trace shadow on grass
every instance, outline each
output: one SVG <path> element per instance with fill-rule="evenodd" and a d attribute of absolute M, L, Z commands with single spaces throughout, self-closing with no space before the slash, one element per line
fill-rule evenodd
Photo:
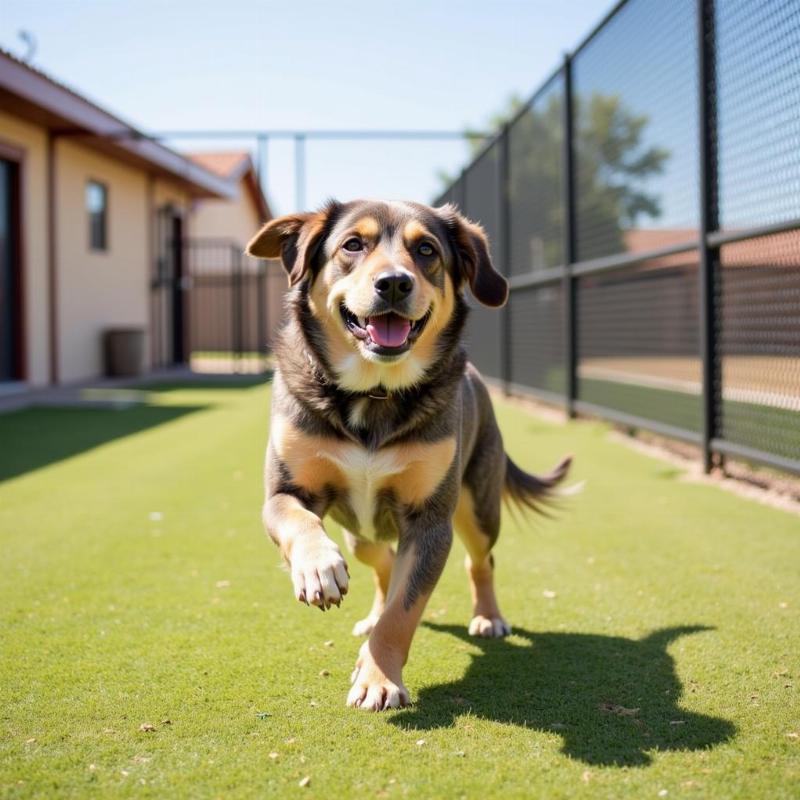
<path fill-rule="evenodd" d="M 120 410 L 89 408 L 34 408 L 0 415 L 0 482 L 43 467 L 119 438 L 134 434 L 208 407 L 200 404 L 191 406 L 171 406 L 143 405 Z"/>
<path fill-rule="evenodd" d="M 148 392 L 159 393 L 180 390 L 191 390 L 195 389 L 206 390 L 246 389 L 261 386 L 271 381 L 273 373 L 270 369 L 262 373 L 242 375 L 224 374 L 217 375 L 211 374 L 203 374 L 187 379 L 155 380 L 151 383 L 144 383 L 135 387 Z"/>
<path fill-rule="evenodd" d="M 729 720 L 684 711 L 678 704 L 683 691 L 667 646 L 683 635 L 710 629 L 702 626 L 688 626 L 657 630 L 641 640 L 589 634 L 558 632 L 534 633 L 516 628 L 512 639 L 481 639 L 469 636 L 465 627 L 425 623 L 431 629 L 450 634 L 481 648 L 461 680 L 422 689 L 414 707 L 391 718 L 391 723 L 406 729 L 425 730 L 450 727 L 458 716 L 469 714 L 482 718 L 558 734 L 563 738 L 562 753 L 589 764 L 608 766 L 646 766 L 651 762 L 650 751 L 703 750 L 731 739 L 737 730 Z M 527 640 L 523 645 L 515 643 L 514 636 Z"/>

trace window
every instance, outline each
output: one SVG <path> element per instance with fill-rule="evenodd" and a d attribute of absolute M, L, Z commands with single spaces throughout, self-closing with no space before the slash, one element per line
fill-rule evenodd
<path fill-rule="evenodd" d="M 88 181 L 86 189 L 86 205 L 89 221 L 89 245 L 91 250 L 104 251 L 108 249 L 107 222 L 108 190 L 104 184 L 94 181 Z"/>

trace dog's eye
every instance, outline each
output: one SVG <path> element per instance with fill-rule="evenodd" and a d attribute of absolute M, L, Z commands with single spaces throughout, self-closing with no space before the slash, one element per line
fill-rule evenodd
<path fill-rule="evenodd" d="M 363 248 L 363 244 L 361 240 L 356 237 L 352 237 L 345 242 L 342 246 L 345 251 L 352 252 L 360 252 Z"/>
<path fill-rule="evenodd" d="M 424 242 L 419 245 L 418 249 L 418 253 L 423 256 L 428 257 L 435 255 L 435 250 L 432 245 L 426 242 Z"/>

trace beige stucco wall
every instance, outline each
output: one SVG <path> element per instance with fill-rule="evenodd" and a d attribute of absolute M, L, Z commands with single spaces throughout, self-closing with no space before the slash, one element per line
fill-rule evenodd
<path fill-rule="evenodd" d="M 0 140 L 25 151 L 22 172 L 23 261 L 25 346 L 26 352 L 26 380 L 33 385 L 45 385 L 49 380 L 49 348 L 47 215 L 46 187 L 47 179 L 47 136 L 44 129 L 0 112 Z"/>
<path fill-rule="evenodd" d="M 199 237 L 222 237 L 231 239 L 243 248 L 265 221 L 261 219 L 243 179 L 239 184 L 236 198 L 229 200 L 199 199 L 195 201 L 192 217 L 193 235 Z"/>
<path fill-rule="evenodd" d="M 96 376 L 102 373 L 101 333 L 111 327 L 130 327 L 147 328 L 149 323 L 148 292 L 149 279 L 147 178 L 144 173 L 115 161 L 69 140 L 60 140 L 57 144 L 57 232 L 58 316 L 60 380 L 66 383 Z M 89 248 L 89 230 L 85 199 L 86 184 L 91 180 L 99 180 L 108 188 L 108 250 L 94 251 Z"/>

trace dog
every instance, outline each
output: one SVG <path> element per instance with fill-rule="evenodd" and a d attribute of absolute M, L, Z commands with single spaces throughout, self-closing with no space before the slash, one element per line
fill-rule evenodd
<path fill-rule="evenodd" d="M 412 701 L 401 677 L 415 630 L 448 556 L 454 527 L 467 549 L 466 566 L 473 602 L 470 635 L 499 638 L 511 633 L 495 597 L 493 546 L 498 538 L 502 498 L 536 510 L 553 494 L 569 468 L 569 457 L 543 478 L 526 473 L 507 457 L 487 389 L 460 344 L 468 309 L 464 294 L 468 289 L 479 303 L 496 308 L 507 302 L 508 284 L 492 265 L 485 231 L 449 204 L 435 209 L 417 203 L 363 201 L 329 202 L 318 212 L 292 214 L 268 222 L 247 245 L 248 255 L 281 261 L 288 274 L 287 319 L 274 344 L 276 359 L 269 440 L 266 458 L 263 524 L 288 564 L 296 600 L 325 610 L 339 604 L 348 590 L 349 569 L 338 546 L 326 534 L 322 520 L 327 515 L 341 525 L 349 551 L 374 571 L 375 598 L 368 616 L 354 626 L 353 634 L 368 636 L 359 652 L 346 703 L 362 709 L 380 710 L 408 706 Z"/>

